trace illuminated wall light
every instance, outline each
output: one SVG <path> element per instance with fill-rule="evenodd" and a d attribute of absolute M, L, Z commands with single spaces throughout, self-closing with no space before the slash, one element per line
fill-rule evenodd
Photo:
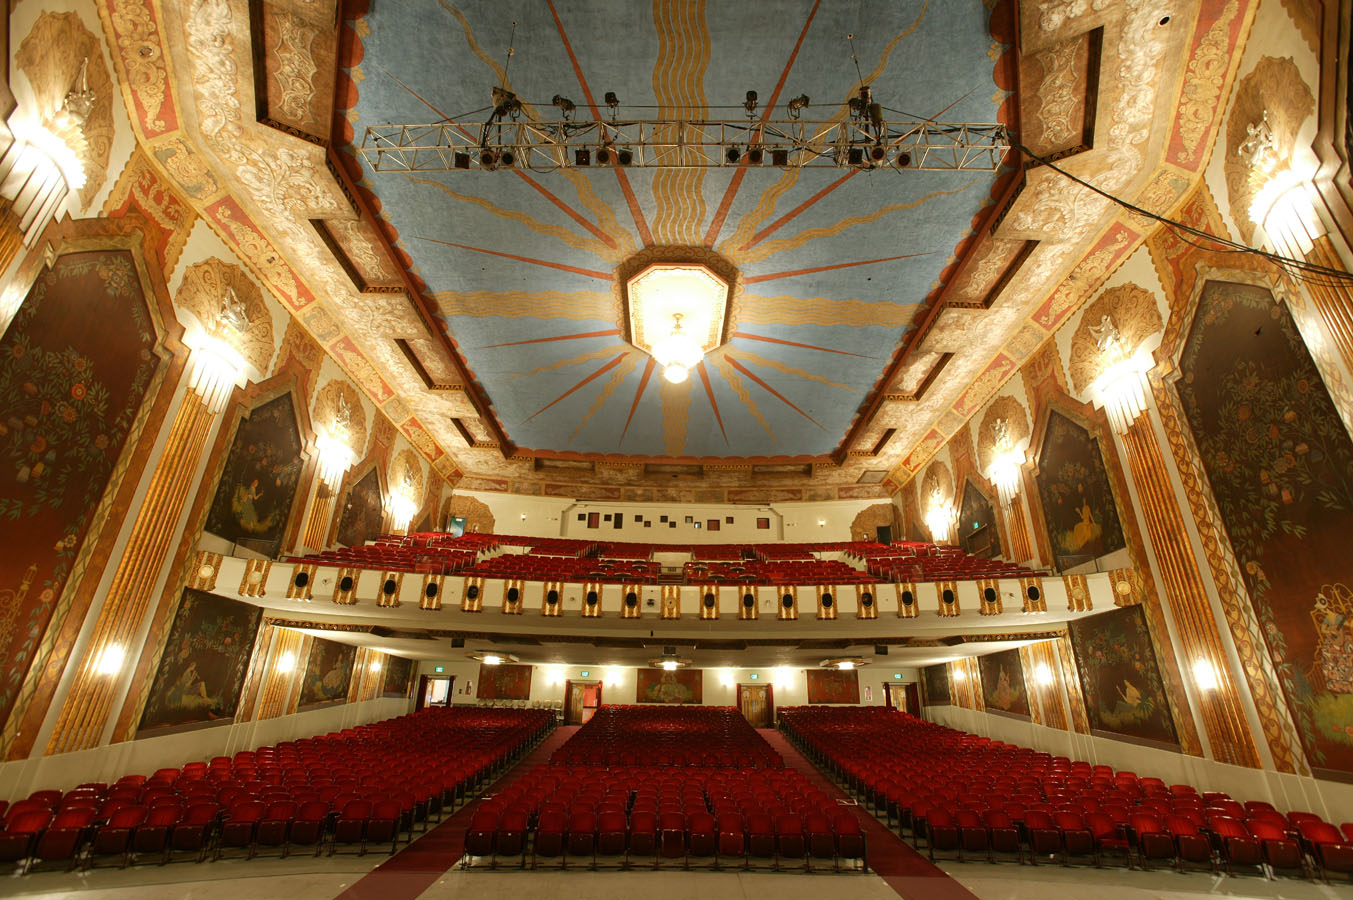
<path fill-rule="evenodd" d="M 1093 404 L 1105 412 L 1114 431 L 1119 434 L 1125 434 L 1136 419 L 1146 408 L 1147 381 L 1146 374 L 1153 364 L 1150 352 L 1140 347 L 1136 352 L 1111 364 L 1090 386 L 1089 390 Z"/>
<path fill-rule="evenodd" d="M 388 502 L 388 510 L 391 517 L 391 526 L 394 531 L 405 531 L 409 526 L 417 512 L 417 503 L 405 493 L 396 493 L 391 495 Z"/>
<path fill-rule="evenodd" d="M 369 666 L 369 671 L 373 673 L 378 673 L 381 671 L 382 667 L 381 663 L 378 661 L 373 661 Z"/>
<path fill-rule="evenodd" d="M 503 660 L 499 655 L 489 654 L 482 657 L 482 662 L 486 665 L 495 666 L 501 664 Z"/>
<path fill-rule="evenodd" d="M 223 409 L 232 389 L 240 380 L 244 372 L 245 362 L 237 351 L 225 341 L 192 328 L 184 337 L 184 342 L 192 351 L 189 363 L 189 388 L 199 396 L 210 413 L 214 415 Z"/>
<path fill-rule="evenodd" d="M 729 688 L 734 687 L 736 683 L 735 670 L 730 668 L 723 668 L 719 670 L 719 676 L 720 682 L 724 687 Z"/>
<path fill-rule="evenodd" d="M 1045 663 L 1039 663 L 1035 669 L 1035 676 L 1037 683 L 1043 686 L 1050 686 L 1054 684 L 1054 675 L 1049 665 Z"/>
<path fill-rule="evenodd" d="M 341 439 L 331 434 L 321 432 L 316 439 L 317 462 L 319 478 L 327 487 L 336 488 L 341 482 L 342 477 L 355 460 L 355 455 L 351 448 Z"/>
<path fill-rule="evenodd" d="M 785 666 L 775 667 L 773 674 L 773 681 L 775 686 L 783 688 L 789 688 L 792 684 L 794 671 L 791 667 Z"/>
<path fill-rule="evenodd" d="M 548 665 L 543 667 L 545 677 L 547 684 L 553 686 L 562 685 L 565 680 L 565 668 L 560 665 Z"/>
<path fill-rule="evenodd" d="M 120 671 L 125 661 L 126 652 L 121 644 L 114 643 L 106 646 L 99 656 L 95 666 L 96 673 L 102 675 L 115 675 Z"/>
<path fill-rule="evenodd" d="M 1208 692 L 1215 690 L 1220 686 L 1217 670 L 1210 661 L 1201 658 L 1196 660 L 1192 668 L 1195 683 L 1201 691 Z"/>
<path fill-rule="evenodd" d="M 933 539 L 937 544 L 946 541 L 953 523 L 957 520 L 958 512 L 954 505 L 945 499 L 937 492 L 931 499 L 925 515 L 925 521 Z"/>
<path fill-rule="evenodd" d="M 611 687 L 617 687 L 622 683 L 624 675 L 622 668 L 617 666 L 606 667 L 603 677 L 604 684 Z"/>
<path fill-rule="evenodd" d="M 661 665 L 664 670 L 669 671 L 676 671 L 679 667 L 679 663 L 674 660 L 664 660 Z"/>
<path fill-rule="evenodd" d="M 957 681 L 964 681 L 967 677 L 967 673 L 965 669 L 961 668 L 956 668 L 953 672 L 953 678 Z"/>
<path fill-rule="evenodd" d="M 19 122 L 14 125 L 15 139 L 0 157 L 0 196 L 9 202 L 25 244 L 31 246 L 54 217 L 70 192 L 81 189 L 87 181 L 83 163 L 69 145 L 49 129 L 35 123 Z"/>
<path fill-rule="evenodd" d="M 279 657 L 275 665 L 275 671 L 279 674 L 286 674 L 291 672 L 295 669 L 297 660 L 294 653 L 288 652 Z"/>
<path fill-rule="evenodd" d="M 838 663 L 837 666 L 838 670 L 847 671 L 854 670 L 855 666 L 855 663 L 849 660 Z"/>

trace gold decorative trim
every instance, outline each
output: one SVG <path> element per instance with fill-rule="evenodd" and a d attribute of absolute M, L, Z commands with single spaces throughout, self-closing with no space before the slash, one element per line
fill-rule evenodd
<path fill-rule="evenodd" d="M 1046 595 L 1041 577 L 1024 577 L 1020 579 L 1021 609 L 1023 613 L 1039 613 L 1047 611 Z M 1038 598 L 1034 599 L 1029 596 L 1029 591 L 1031 587 L 1036 589 L 1038 593 Z"/>
<path fill-rule="evenodd" d="M 979 595 L 979 614 L 984 616 L 997 615 L 1003 613 L 1003 602 L 998 581 L 994 579 L 978 579 L 977 584 Z M 994 592 L 994 600 L 988 601 L 987 596 L 988 589 Z"/>
<path fill-rule="evenodd" d="M 856 597 L 857 610 L 856 618 L 867 620 L 877 619 L 879 602 L 877 585 L 867 584 L 857 584 L 854 586 Z M 864 599 L 867 593 L 871 601 L 867 606 Z"/>
<path fill-rule="evenodd" d="M 776 589 L 777 620 L 798 620 L 798 604 L 797 587 L 780 585 Z M 786 607 L 783 601 L 786 595 L 793 601 L 790 606 Z"/>
<path fill-rule="evenodd" d="M 401 605 L 400 596 L 404 574 L 402 571 L 386 570 L 382 574 L 377 596 L 377 607 L 393 608 Z M 392 592 L 386 592 L 392 580 L 394 583 Z"/>
<path fill-rule="evenodd" d="M 207 551 L 199 551 L 195 558 L 188 586 L 194 589 L 207 592 L 214 591 L 219 576 L 220 564 L 224 556 L 220 554 Z"/>
<path fill-rule="evenodd" d="M 1085 575 L 1063 575 L 1062 577 L 1068 600 L 1068 610 L 1074 612 L 1084 612 L 1092 610 L 1092 603 Z"/>
<path fill-rule="evenodd" d="M 313 589 L 315 577 L 319 567 L 317 564 L 307 564 L 301 563 L 293 566 L 290 576 L 285 597 L 292 600 L 310 601 L 313 599 Z M 304 585 L 297 585 L 297 579 L 302 573 L 306 576 Z"/>
<path fill-rule="evenodd" d="M 675 620 L 681 618 L 680 601 L 680 587 L 673 585 L 663 585 L 661 592 L 661 617 L 666 620 Z"/>
<path fill-rule="evenodd" d="M 420 609 L 431 611 L 441 610 L 445 578 L 444 574 L 424 573 L 419 596 L 419 605 Z M 482 582 L 480 588 L 480 594 L 477 599 L 479 604 L 473 611 L 482 611 Z M 429 588 L 435 588 L 430 595 Z"/>
<path fill-rule="evenodd" d="M 839 593 L 835 586 L 827 585 L 816 585 L 817 615 L 818 620 L 836 620 L 838 616 Z M 831 604 L 824 606 L 823 600 L 826 595 L 831 595 L 832 600 Z"/>
<path fill-rule="evenodd" d="M 720 618 L 719 601 L 719 589 L 717 585 L 702 585 L 699 590 L 699 619 L 704 620 L 716 620 Z M 713 606 L 707 606 L 704 599 L 712 593 L 714 599 Z"/>
<path fill-rule="evenodd" d="M 898 598 L 898 618 L 918 618 L 920 609 L 920 599 L 918 593 L 918 585 L 913 582 L 900 582 L 895 585 Z M 912 601 L 909 605 L 903 601 L 903 596 L 905 592 L 911 592 Z"/>
<path fill-rule="evenodd" d="M 940 617 L 956 617 L 960 615 L 961 607 L 956 581 L 939 581 L 934 583 L 936 593 L 937 613 Z M 952 598 L 951 602 L 945 602 L 946 590 Z"/>
<path fill-rule="evenodd" d="M 561 617 L 563 613 L 564 597 L 564 586 L 562 582 L 554 581 L 546 581 L 541 584 L 542 591 L 541 604 L 541 612 L 544 617 Z M 555 595 L 555 602 L 552 604 L 548 602 L 552 591 Z"/>
<path fill-rule="evenodd" d="M 365 570 L 358 568 L 339 568 L 335 575 L 334 588 L 332 600 L 335 604 L 346 605 L 354 605 L 358 602 L 357 591 L 361 574 Z M 343 589 L 343 581 L 350 578 L 351 580 L 347 589 Z"/>

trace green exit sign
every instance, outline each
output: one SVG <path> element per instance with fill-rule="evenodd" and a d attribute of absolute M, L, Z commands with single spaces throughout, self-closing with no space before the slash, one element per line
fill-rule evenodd
<path fill-rule="evenodd" d="M 751 680 L 757 680 L 759 677 L 758 673 L 751 673 L 749 676 Z"/>
<path fill-rule="evenodd" d="M 444 672 L 444 666 L 440 665 L 434 666 L 434 673 L 440 674 Z"/>
<path fill-rule="evenodd" d="M 589 677 L 589 670 L 580 670 L 580 677 L 584 678 Z"/>
<path fill-rule="evenodd" d="M 902 678 L 902 674 L 900 673 L 893 673 L 893 679 L 896 680 L 901 680 Z"/>

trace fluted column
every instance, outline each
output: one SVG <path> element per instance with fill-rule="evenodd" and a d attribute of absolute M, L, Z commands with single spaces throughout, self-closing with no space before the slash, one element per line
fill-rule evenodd
<path fill-rule="evenodd" d="M 1345 365 L 1353 372 L 1353 282 L 1321 279 L 1318 275 L 1306 281 L 1306 288 L 1312 302 L 1327 330 Z M 1332 269 L 1344 271 L 1344 267 L 1327 236 L 1315 238 L 1310 251 L 1305 254 L 1307 261 Z"/>
<path fill-rule="evenodd" d="M 1214 757 L 1222 762 L 1256 768 L 1260 766 L 1257 749 L 1240 701 L 1228 658 L 1222 645 L 1218 627 L 1185 526 L 1149 416 L 1139 416 L 1122 435 L 1130 469 L 1141 500 L 1140 506 L 1168 601 L 1185 670 L 1192 674 L 1200 711 Z"/>
<path fill-rule="evenodd" d="M 119 688 L 120 680 L 153 593 L 154 586 L 170 546 L 217 412 L 198 392 L 186 391 L 169 431 L 164 451 L 156 465 L 88 644 L 46 750 L 48 754 L 77 751 L 97 747 Z"/>
<path fill-rule="evenodd" d="M 333 494 L 329 486 L 321 482 L 317 489 L 315 498 L 310 510 L 303 537 L 303 547 L 314 550 L 322 550 L 326 548 L 328 532 L 332 515 Z"/>
<path fill-rule="evenodd" d="M 1013 559 L 1017 562 L 1025 562 L 1034 558 L 1035 554 L 1027 523 L 1021 498 L 1017 495 L 1011 501 L 1006 511 L 1011 542 L 1010 551 Z"/>

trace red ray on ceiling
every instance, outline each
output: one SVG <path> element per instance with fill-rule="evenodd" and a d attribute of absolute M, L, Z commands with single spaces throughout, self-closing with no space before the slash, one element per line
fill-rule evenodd
<path fill-rule="evenodd" d="M 490 345 L 485 345 L 478 349 L 488 349 L 538 343 L 582 339 L 597 337 L 615 336 L 620 334 L 620 328 L 607 330 L 547 337 Z"/>
<path fill-rule="evenodd" d="M 574 53 L 554 4 L 554 0 L 547 0 L 552 15 L 565 50 L 570 60 L 587 104 L 595 120 L 601 122 L 602 118 L 581 68 Z M 652 246 L 654 242 L 641 208 L 624 171 L 618 168 L 613 168 L 644 246 Z"/>
<path fill-rule="evenodd" d="M 744 284 L 756 283 L 839 269 L 868 265 L 909 258 L 914 258 L 931 255 L 931 253 L 921 253 L 917 254 L 908 254 L 891 257 L 863 260 L 809 268 L 779 272 L 742 278 Z"/>
<path fill-rule="evenodd" d="M 745 161 L 735 172 L 723 197 L 703 241 L 705 247 L 712 249 L 729 211 L 747 171 L 747 165 Z M 772 112 L 806 36 L 822 0 L 815 0 L 795 45 L 769 100 L 764 108 L 762 115 L 762 123 L 768 119 Z"/>
<path fill-rule="evenodd" d="M 705 362 L 703 360 L 697 364 L 698 373 L 703 384 L 704 388 L 726 444 L 728 444 L 728 440 L 716 399 L 713 393 L 710 380 Z"/>
<path fill-rule="evenodd" d="M 734 332 L 730 337 L 766 342 L 836 354 L 864 358 L 873 358 L 867 355 L 852 353 L 809 344 L 790 341 L 742 332 Z"/>
<path fill-rule="evenodd" d="M 423 237 L 422 240 L 463 249 L 512 259 L 531 264 L 569 272 L 606 281 L 613 281 L 613 275 L 599 270 L 586 269 L 483 248 L 447 241 Z"/>
<path fill-rule="evenodd" d="M 729 363 L 754 382 L 810 421 L 825 432 L 825 428 L 809 415 L 794 404 L 731 356 L 725 356 Z"/>
<path fill-rule="evenodd" d="M 614 238 L 566 204 L 546 188 L 519 169 L 513 169 L 514 173 L 524 180 L 559 209 L 613 249 L 617 247 Z"/>
<path fill-rule="evenodd" d="M 620 353 L 611 360 L 586 377 L 528 418 L 524 421 L 528 422 L 558 403 L 596 378 L 618 365 L 629 351 L 627 350 Z"/>
<path fill-rule="evenodd" d="M 862 170 L 857 168 L 852 170 L 848 173 L 816 193 L 799 205 L 768 225 L 756 234 L 739 249 L 745 251 L 756 245 L 785 224 L 801 214 Z"/>
<path fill-rule="evenodd" d="M 656 360 L 650 356 L 643 372 L 628 416 L 618 444 L 622 443 L 634 416 L 647 384 L 656 366 Z"/>

